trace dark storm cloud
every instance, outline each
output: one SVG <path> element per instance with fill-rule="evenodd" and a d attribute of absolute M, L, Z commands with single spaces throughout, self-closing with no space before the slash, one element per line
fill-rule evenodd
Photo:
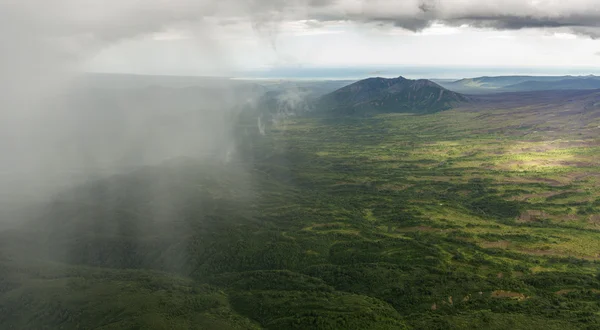
<path fill-rule="evenodd" d="M 421 11 L 425 13 L 430 12 L 436 9 L 437 5 L 437 1 L 433 0 L 424 0 L 420 2 L 418 7 Z"/>
<path fill-rule="evenodd" d="M 600 17 L 592 16 L 583 16 L 577 15 L 575 16 L 554 18 L 548 17 L 521 16 L 507 15 L 501 16 L 483 16 L 459 17 L 446 20 L 451 24 L 466 24 L 477 27 L 490 28 L 501 30 L 516 30 L 526 28 L 558 28 L 565 27 L 570 28 L 574 31 L 581 28 L 587 27 L 592 29 L 600 26 L 598 20 Z"/>
<path fill-rule="evenodd" d="M 72 56 L 124 39 L 159 31 L 175 24 L 201 21 L 208 17 L 228 23 L 239 21 L 250 21 L 258 28 L 275 28 L 278 23 L 288 20 L 340 21 L 369 22 L 393 25 L 417 32 L 437 22 L 449 25 L 468 25 L 476 27 L 509 30 L 528 28 L 564 28 L 580 34 L 597 36 L 600 25 L 600 10 L 596 0 L 576 0 L 566 1 L 544 0 L 319 0 L 150 0 L 143 1 L 129 0 L 54 0 L 51 5 L 41 0 L 6 0 L 0 4 L 0 29 L 4 40 L 31 44 L 38 46 L 46 41 L 57 42 L 63 56 Z"/>
<path fill-rule="evenodd" d="M 600 21 L 600 10 L 594 0 L 576 0 L 565 2 L 561 2 L 550 0 L 462 0 L 408 0 L 404 1 L 382 0 L 357 1 L 353 0 L 331 1 L 328 5 L 310 11 L 313 19 L 328 20 L 345 20 L 361 22 L 370 22 L 390 24 L 413 31 L 419 31 L 435 23 L 442 23 L 455 26 L 467 25 L 479 28 L 488 28 L 500 30 L 517 30 L 527 28 L 561 28 L 576 33 L 595 37 L 599 35 Z"/>
<path fill-rule="evenodd" d="M 566 2 L 560 2 L 552 0 L 405 0 L 304 0 L 290 1 L 268 0 L 256 0 L 245 2 L 243 7 L 232 5 L 237 1 L 233 0 L 220 8 L 218 15 L 240 14 L 239 8 L 244 8 L 249 17 L 260 25 L 267 21 L 279 21 L 289 19 L 302 19 L 318 21 L 345 21 L 393 25 L 413 31 L 419 31 L 435 23 L 442 23 L 454 26 L 467 25 L 479 28 L 487 28 L 501 30 L 516 30 L 528 28 L 536 28 L 561 29 L 584 35 L 595 37 L 600 34 L 600 12 L 594 0 L 574 0 Z"/>

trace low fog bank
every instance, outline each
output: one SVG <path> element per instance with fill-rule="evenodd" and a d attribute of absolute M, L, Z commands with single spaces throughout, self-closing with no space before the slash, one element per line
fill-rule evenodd
<path fill-rule="evenodd" d="M 23 103 L 22 112 L 16 106 L 3 126 L 0 149 L 4 156 L 0 166 L 0 183 L 4 188 L 0 199 L 3 209 L 23 207 L 32 202 L 41 202 L 50 198 L 53 194 L 89 181 L 131 171 L 142 166 L 157 165 L 174 158 L 185 157 L 228 162 L 236 151 L 234 128 L 238 115 L 246 109 L 255 107 L 257 101 L 264 93 L 264 88 L 259 85 L 222 79 L 200 78 L 190 79 L 187 86 L 178 83 L 176 79 L 159 80 L 140 76 L 132 80 L 120 75 L 87 75 L 74 78 L 61 92 L 48 94 L 34 104 Z"/>
<path fill-rule="evenodd" d="M 22 212 L 54 200 L 56 196 L 95 181 L 108 179 L 116 175 L 133 173 L 145 167 L 164 166 L 180 159 L 186 159 L 201 163 L 225 164 L 238 161 L 243 157 L 247 161 L 254 157 L 251 145 L 273 125 L 285 129 L 285 123 L 288 118 L 310 110 L 312 100 L 339 87 L 343 82 L 327 81 L 317 82 L 265 81 L 252 81 L 210 77 L 189 77 L 110 74 L 86 74 L 74 76 L 54 91 L 31 96 L 35 102 L 27 102 L 21 97 L 19 105 L 13 105 L 4 117 L 10 119 L 2 123 L 0 150 L 5 156 L 0 164 L 0 183 L 3 188 L 0 195 L 0 224 L 19 222 Z M 244 172 L 249 170 L 243 166 L 228 167 L 229 171 Z M 168 191 L 159 191 L 159 195 L 169 195 Z M 230 173 L 234 177 L 243 173 Z"/>
<path fill-rule="evenodd" d="M 261 221 L 259 205 L 276 185 L 278 198 L 290 198 L 285 192 L 293 177 L 285 143 L 270 138 L 271 128 L 285 129 L 287 119 L 310 110 L 310 101 L 318 94 L 295 85 L 272 83 L 266 86 L 252 82 L 208 79 L 188 86 L 174 86 L 151 77 L 145 82 L 136 77 L 136 85 L 108 84 L 104 81 L 90 81 L 88 75 L 86 84 L 76 79 L 60 93 L 49 94 L 30 117 L 13 117 L 16 129 L 11 131 L 13 139 L 2 145 L 2 152 L 9 155 L 0 167 L 3 188 L 0 198 L 0 240 L 5 243 L 2 252 L 17 260 L 56 261 L 67 264 L 117 268 L 156 269 L 194 277 L 207 275 L 206 265 L 222 265 L 221 260 L 212 260 L 197 243 L 211 245 L 215 235 L 225 235 L 241 225 L 253 227 Z M 116 76 L 109 77 L 114 83 L 120 79 Z"/>

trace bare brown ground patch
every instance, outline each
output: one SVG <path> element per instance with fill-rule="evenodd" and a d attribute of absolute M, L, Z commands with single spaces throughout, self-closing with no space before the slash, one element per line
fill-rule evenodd
<path fill-rule="evenodd" d="M 521 293 L 509 291 L 501 290 L 498 290 L 491 292 L 491 297 L 494 298 L 507 298 L 519 300 L 523 300 L 528 298 L 528 297 Z"/>
<path fill-rule="evenodd" d="M 379 192 L 380 191 L 401 191 L 409 188 L 413 186 L 414 185 L 408 184 L 383 184 L 378 187 Z"/>
<path fill-rule="evenodd" d="M 358 182 L 343 181 L 339 181 L 333 184 L 334 186 L 345 185 L 352 185 L 357 183 Z"/>
<path fill-rule="evenodd" d="M 561 165 L 561 166 L 574 167 L 578 168 L 593 167 L 598 166 L 599 163 L 597 162 L 583 161 L 561 161 L 557 163 Z"/>
<path fill-rule="evenodd" d="M 553 222 L 563 222 L 561 223 L 568 222 L 579 221 L 580 217 L 574 214 L 558 215 L 551 215 L 539 210 L 527 210 L 522 213 L 517 219 L 517 223 L 529 223 L 538 222 L 544 220 L 549 220 Z"/>
<path fill-rule="evenodd" d="M 562 289 L 554 293 L 557 295 L 561 295 L 568 294 L 568 293 L 580 290 L 582 289 Z M 588 289 L 591 291 L 595 293 L 600 293 L 600 290 L 594 289 Z"/>
<path fill-rule="evenodd" d="M 455 191 L 454 193 L 460 196 L 465 197 L 471 194 L 471 191 L 469 190 L 457 190 L 459 191 Z"/>
<path fill-rule="evenodd" d="M 513 153 L 542 153 L 554 150 L 561 148 L 555 144 L 542 144 L 544 145 L 539 145 L 531 147 L 525 147 L 517 149 L 510 151 Z"/>
<path fill-rule="evenodd" d="M 563 176 L 571 181 L 580 181 L 592 179 L 600 179 L 600 173 L 592 173 L 586 172 L 584 173 L 578 172 L 574 173 L 567 173 Z"/>
<path fill-rule="evenodd" d="M 554 293 L 557 295 L 562 295 L 575 291 L 575 289 L 562 289 L 556 292 Z"/>
<path fill-rule="evenodd" d="M 320 223 L 314 224 L 306 228 L 314 229 L 312 228 L 326 228 L 344 226 L 345 228 L 346 224 L 345 223 L 339 222 L 333 222 L 329 223 Z"/>
<path fill-rule="evenodd" d="M 565 221 L 575 221 L 579 219 L 577 215 L 573 214 L 568 214 L 561 217 L 560 216 L 560 220 Z"/>
<path fill-rule="evenodd" d="M 558 143 L 558 147 L 562 149 L 571 148 L 584 148 L 600 146 L 600 141 L 598 140 L 582 140 L 578 141 L 567 141 Z"/>
<path fill-rule="evenodd" d="M 413 227 L 409 227 L 399 228 L 395 229 L 396 232 L 407 232 L 416 231 L 431 232 L 440 231 L 440 229 L 433 228 L 429 226 L 417 226 Z"/>
<path fill-rule="evenodd" d="M 554 251 L 549 250 L 531 249 L 519 249 L 518 252 L 519 252 L 532 255 L 545 256 L 547 256 L 568 257 L 570 255 L 568 255 Z"/>
<path fill-rule="evenodd" d="M 495 241 L 497 242 L 486 241 L 479 244 L 484 248 L 497 248 L 506 249 L 510 246 L 511 242 L 509 241 L 503 240 L 505 241 Z"/>
<path fill-rule="evenodd" d="M 522 223 L 534 222 L 543 220 L 548 218 L 548 214 L 546 212 L 539 210 L 526 210 L 520 214 L 517 220 L 517 222 Z"/>
<path fill-rule="evenodd" d="M 537 183 L 544 183 L 550 186 L 556 187 L 563 186 L 563 182 L 554 179 L 542 178 L 531 178 L 517 177 L 513 177 L 511 178 L 505 178 L 501 181 L 508 183 L 520 184 Z"/>
<path fill-rule="evenodd" d="M 589 218 L 589 222 L 596 225 L 600 225 L 600 214 L 595 214 L 597 215 L 591 215 Z"/>
<path fill-rule="evenodd" d="M 518 195 L 520 196 L 514 196 L 509 200 L 522 201 L 526 201 L 533 198 L 546 198 L 562 193 L 561 191 L 548 191 L 550 192 L 537 193 Z"/>

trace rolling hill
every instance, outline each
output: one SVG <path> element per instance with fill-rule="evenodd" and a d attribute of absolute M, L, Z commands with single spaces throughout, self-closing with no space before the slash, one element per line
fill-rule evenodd
<path fill-rule="evenodd" d="M 504 87 L 505 90 L 520 91 L 530 91 L 553 90 L 577 90 L 600 89 L 600 79 L 596 78 L 581 78 L 579 79 L 564 79 L 556 81 L 527 81 Z"/>
<path fill-rule="evenodd" d="M 594 89 L 599 87 L 591 87 L 600 85 L 600 77 L 591 75 L 587 76 L 490 76 L 468 78 L 452 81 L 441 80 L 435 81 L 445 88 L 459 93 L 474 94 L 496 93 L 500 92 L 519 91 L 554 90 Z"/>
<path fill-rule="evenodd" d="M 433 113 L 449 109 L 459 103 L 469 101 L 466 96 L 450 91 L 431 81 L 423 79 L 417 80 L 412 80 L 401 77 L 390 79 L 376 77 L 365 79 L 344 87 L 322 97 L 318 102 L 319 109 L 345 114 L 392 113 Z"/>

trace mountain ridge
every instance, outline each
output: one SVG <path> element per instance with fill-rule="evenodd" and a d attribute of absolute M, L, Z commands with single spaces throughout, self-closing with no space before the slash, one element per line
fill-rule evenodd
<path fill-rule="evenodd" d="M 396 78 L 373 77 L 361 80 L 339 89 L 320 98 L 318 102 L 318 107 L 330 111 L 347 114 L 360 114 L 374 112 L 420 113 L 420 114 L 437 112 L 450 109 L 459 103 L 469 101 L 467 96 L 449 90 L 430 80 L 424 79 L 412 80 L 400 76 Z"/>

